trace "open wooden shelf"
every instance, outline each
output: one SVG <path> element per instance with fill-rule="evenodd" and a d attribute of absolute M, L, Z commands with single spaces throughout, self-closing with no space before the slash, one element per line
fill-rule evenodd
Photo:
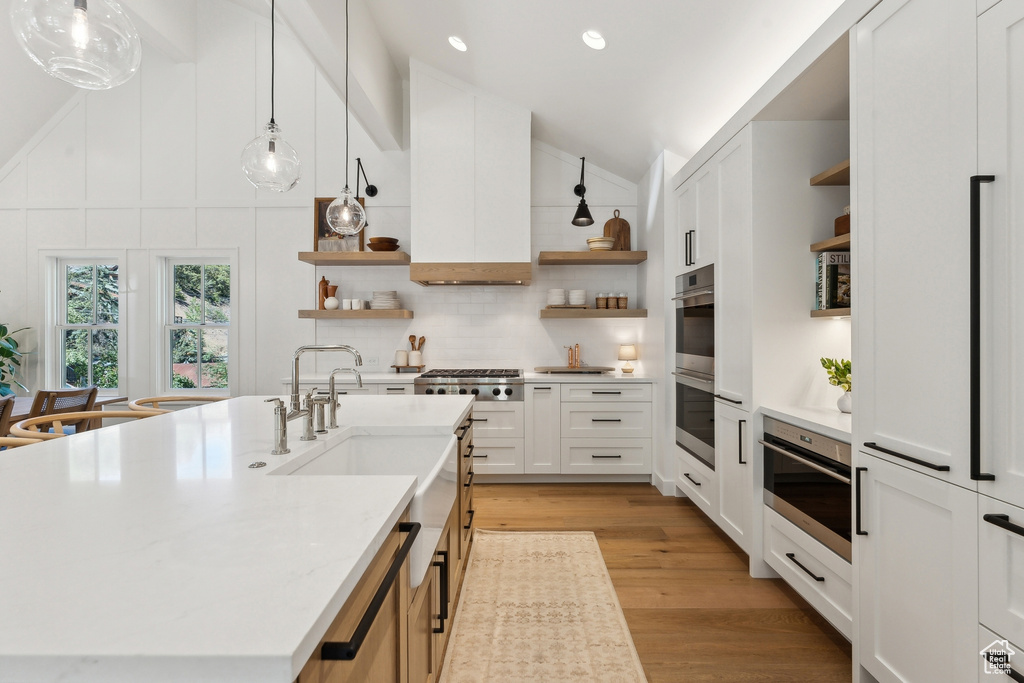
<path fill-rule="evenodd" d="M 414 318 L 413 311 L 400 309 L 396 310 L 374 310 L 370 309 L 350 310 L 337 310 L 299 310 L 298 314 L 299 319 L 410 319 Z"/>
<path fill-rule="evenodd" d="M 594 318 L 645 318 L 649 315 L 647 309 L 591 309 L 569 308 L 546 308 L 540 310 L 540 319 L 552 318 L 571 319 Z"/>
<path fill-rule="evenodd" d="M 836 309 L 816 310 L 811 310 L 810 314 L 812 318 L 846 317 L 851 317 L 851 308 L 834 308 Z"/>
<path fill-rule="evenodd" d="M 647 251 L 540 251 L 538 258 L 538 265 L 636 265 L 647 260 Z"/>
<path fill-rule="evenodd" d="M 848 186 L 850 183 L 850 160 L 848 159 L 811 178 L 810 183 L 811 186 Z"/>
<path fill-rule="evenodd" d="M 358 252 L 325 252 L 314 251 L 310 252 L 299 252 L 298 257 L 300 261 L 320 266 L 394 266 L 409 265 L 411 260 L 409 254 L 401 251 L 383 252 L 362 251 Z"/>
<path fill-rule="evenodd" d="M 851 245 L 850 234 L 847 234 L 827 239 L 810 245 L 810 252 L 818 252 L 840 250 L 849 250 Z"/>

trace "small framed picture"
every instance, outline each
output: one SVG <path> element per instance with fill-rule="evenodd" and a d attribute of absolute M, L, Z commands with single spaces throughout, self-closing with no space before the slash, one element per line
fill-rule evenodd
<path fill-rule="evenodd" d="M 365 251 L 365 231 L 360 231 L 357 235 L 347 236 L 340 236 L 333 232 L 327 223 L 326 214 L 328 206 L 334 201 L 335 197 L 316 197 L 315 201 L 314 222 L 314 242 L 313 251 Z"/>

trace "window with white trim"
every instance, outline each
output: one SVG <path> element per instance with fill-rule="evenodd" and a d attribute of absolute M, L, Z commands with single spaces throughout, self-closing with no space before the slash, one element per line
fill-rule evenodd
<path fill-rule="evenodd" d="M 228 390 L 230 386 L 230 368 L 234 365 L 231 355 L 232 267 L 226 259 L 194 258 L 167 258 L 167 285 L 164 328 L 165 359 L 166 365 L 162 370 L 167 388 L 176 392 L 191 390 Z"/>
<path fill-rule="evenodd" d="M 119 389 L 123 356 L 119 286 L 120 266 L 116 259 L 58 259 L 57 271 L 56 362 L 58 383 L 67 387 L 84 387 L 92 385 L 116 393 Z"/>

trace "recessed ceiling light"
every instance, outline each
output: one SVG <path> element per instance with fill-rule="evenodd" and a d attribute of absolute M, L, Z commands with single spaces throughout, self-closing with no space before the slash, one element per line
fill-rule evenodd
<path fill-rule="evenodd" d="M 456 36 L 449 36 L 448 41 L 452 47 L 459 51 L 465 52 L 467 50 L 467 46 L 463 40 Z"/>
<path fill-rule="evenodd" d="M 586 45 L 596 50 L 601 50 L 605 48 L 606 42 L 603 36 L 599 32 L 592 30 L 588 30 L 582 34 L 582 38 Z"/>

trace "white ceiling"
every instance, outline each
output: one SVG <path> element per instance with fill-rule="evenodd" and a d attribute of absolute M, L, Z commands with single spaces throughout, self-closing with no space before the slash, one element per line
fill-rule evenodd
<path fill-rule="evenodd" d="M 688 159 L 729 119 L 833 12 L 843 0 L 632 0 L 368 0 L 367 4 L 399 70 L 407 77 L 409 56 L 522 105 L 533 111 L 533 136 L 631 180 L 638 181 L 664 148 Z M 598 29 L 608 40 L 603 52 L 586 47 L 579 36 L 586 30 Z M 447 36 L 459 35 L 470 48 L 463 54 L 448 46 Z"/>

